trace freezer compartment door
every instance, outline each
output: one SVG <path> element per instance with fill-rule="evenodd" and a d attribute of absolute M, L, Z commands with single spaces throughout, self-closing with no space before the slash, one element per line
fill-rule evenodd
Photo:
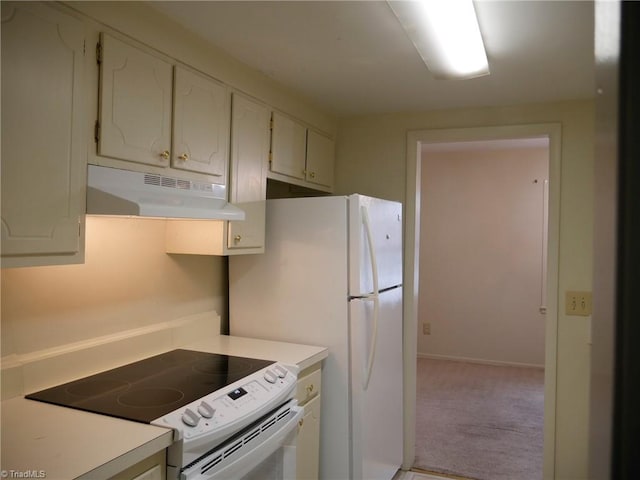
<path fill-rule="evenodd" d="M 402 325 L 402 287 L 383 292 L 379 297 L 379 313 L 377 321 L 377 336 L 373 318 L 374 300 L 356 299 L 350 301 L 351 375 L 352 400 L 351 405 L 353 459 L 352 460 L 352 479 L 391 479 L 399 468 L 402 461 L 403 430 Z M 368 385 L 366 381 L 366 370 L 372 351 L 374 347 L 372 367 Z"/>
<path fill-rule="evenodd" d="M 368 215 L 377 268 L 379 290 L 402 284 L 402 207 L 400 203 L 359 195 L 350 195 L 349 200 L 349 236 L 350 240 L 349 251 L 349 287 L 351 296 L 365 295 L 373 292 L 374 282 L 368 238 L 363 216 Z"/>

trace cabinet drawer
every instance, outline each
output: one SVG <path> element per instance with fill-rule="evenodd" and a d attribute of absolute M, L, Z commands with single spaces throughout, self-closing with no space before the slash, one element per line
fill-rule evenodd
<path fill-rule="evenodd" d="M 321 369 L 318 369 L 301 378 L 298 378 L 296 398 L 301 406 L 305 404 L 305 403 L 319 394 L 321 389 Z"/>

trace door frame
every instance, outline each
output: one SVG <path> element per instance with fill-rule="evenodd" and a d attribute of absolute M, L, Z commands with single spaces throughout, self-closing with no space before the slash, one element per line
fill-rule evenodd
<path fill-rule="evenodd" d="M 446 129 L 416 130 L 408 131 L 406 150 L 406 172 L 404 285 L 405 289 L 404 316 L 404 455 L 402 468 L 408 470 L 412 468 L 415 455 L 416 378 L 419 274 L 421 171 L 421 148 L 423 144 L 534 138 L 545 137 L 549 139 L 549 185 L 547 275 L 547 311 L 545 327 L 544 433 L 543 462 L 543 479 L 554 479 L 555 469 L 556 384 L 557 378 L 558 294 L 560 211 L 561 141 L 561 123 L 538 123 L 531 124 Z"/>

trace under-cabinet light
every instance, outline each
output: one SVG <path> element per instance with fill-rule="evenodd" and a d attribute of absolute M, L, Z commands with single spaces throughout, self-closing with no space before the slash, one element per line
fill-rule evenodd
<path fill-rule="evenodd" d="M 490 74 L 486 53 L 472 0 L 420 0 L 406 1 L 386 0 L 408 35 L 424 62 L 435 77 L 443 79 L 457 79 L 472 78 Z"/>

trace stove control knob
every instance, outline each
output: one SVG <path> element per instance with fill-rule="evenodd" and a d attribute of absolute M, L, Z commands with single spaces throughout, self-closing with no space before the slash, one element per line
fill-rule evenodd
<path fill-rule="evenodd" d="M 197 426 L 199 422 L 201 417 L 195 412 L 190 408 L 187 408 L 183 414 L 182 417 L 182 421 L 187 425 L 193 427 Z"/>
<path fill-rule="evenodd" d="M 277 378 L 276 374 L 270 370 L 266 370 L 264 374 L 264 378 L 267 382 L 272 383 L 272 384 L 276 382 Z"/>
<path fill-rule="evenodd" d="M 208 403 L 206 401 L 202 401 L 200 405 L 198 406 L 197 410 L 200 415 L 205 418 L 212 418 L 216 410 Z"/>
<path fill-rule="evenodd" d="M 274 368 L 275 372 L 277 373 L 278 377 L 283 378 L 286 376 L 287 372 L 287 371 L 284 367 L 280 365 L 276 365 Z"/>

